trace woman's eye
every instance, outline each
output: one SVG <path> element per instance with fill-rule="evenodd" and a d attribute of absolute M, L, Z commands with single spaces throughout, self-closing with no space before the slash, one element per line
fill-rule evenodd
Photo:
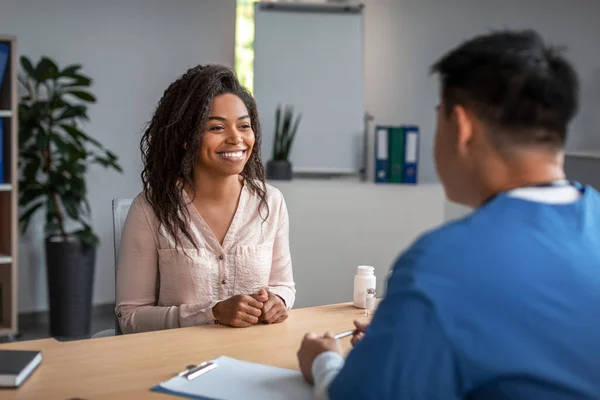
<path fill-rule="evenodd" d="M 209 129 L 212 131 L 219 131 L 225 129 L 221 126 L 214 126 Z"/>
<path fill-rule="evenodd" d="M 240 127 L 243 129 L 249 129 L 251 128 L 250 124 L 244 124 Z"/>

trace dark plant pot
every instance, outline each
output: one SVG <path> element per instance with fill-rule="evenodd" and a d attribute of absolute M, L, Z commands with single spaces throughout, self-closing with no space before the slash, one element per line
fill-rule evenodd
<path fill-rule="evenodd" d="M 289 161 L 281 160 L 271 160 L 267 162 L 267 179 L 274 180 L 292 180 L 292 165 Z"/>
<path fill-rule="evenodd" d="M 49 300 L 50 332 L 51 336 L 68 338 L 77 337 L 89 337 L 91 321 L 91 311 L 93 287 L 95 264 L 95 248 L 83 245 L 79 240 L 71 238 L 67 241 L 54 237 L 46 238 L 46 256 L 48 291 Z"/>

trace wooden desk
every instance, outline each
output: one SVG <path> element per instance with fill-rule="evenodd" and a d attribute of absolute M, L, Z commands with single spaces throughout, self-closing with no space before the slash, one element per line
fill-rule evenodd
<path fill-rule="evenodd" d="M 187 366 L 223 355 L 244 360 L 298 370 L 296 354 L 303 336 L 309 331 L 323 333 L 328 330 L 335 332 L 351 329 L 353 319 L 365 320 L 364 311 L 356 309 L 350 304 L 335 305 L 293 310 L 286 322 L 276 325 L 261 325 L 239 329 L 216 325 L 169 330 L 70 342 L 59 342 L 53 339 L 20 342 L 0 345 L 0 349 L 29 349 L 42 351 L 43 361 L 37 371 L 17 390 L 0 390 L 0 398 L 5 400 L 18 399 L 144 399 L 174 399 L 173 396 L 151 392 L 150 388 L 162 381 L 169 379 Z M 350 346 L 348 338 L 343 340 L 347 350 Z"/>

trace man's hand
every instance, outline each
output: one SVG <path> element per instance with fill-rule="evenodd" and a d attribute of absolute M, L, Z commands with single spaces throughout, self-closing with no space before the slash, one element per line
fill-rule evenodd
<path fill-rule="evenodd" d="M 284 321 L 288 316 L 288 311 L 286 306 L 283 300 L 278 296 L 271 292 L 261 290 L 258 295 L 253 295 L 257 300 L 260 295 L 266 293 L 267 299 L 263 305 L 262 312 L 258 320 L 267 324 L 279 323 Z"/>
<path fill-rule="evenodd" d="M 322 337 L 314 333 L 308 333 L 304 338 L 300 348 L 297 354 L 300 368 L 303 375 L 307 382 L 313 384 L 312 366 L 315 359 L 322 353 L 329 351 L 333 351 L 343 355 L 343 352 L 339 341 L 335 339 L 332 333 L 328 332 Z"/>
<path fill-rule="evenodd" d="M 354 324 L 356 328 L 356 329 L 351 341 L 352 346 L 355 346 L 364 336 L 366 330 L 368 326 L 368 323 L 363 323 L 355 319 Z"/>
<path fill-rule="evenodd" d="M 258 295 L 237 295 L 216 304 L 213 308 L 213 314 L 219 323 L 236 327 L 247 327 L 257 323 L 261 315 L 264 304 L 268 299 L 266 291 L 262 290 Z"/>

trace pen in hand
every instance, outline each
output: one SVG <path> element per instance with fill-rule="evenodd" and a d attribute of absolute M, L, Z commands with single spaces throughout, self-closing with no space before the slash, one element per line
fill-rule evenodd
<path fill-rule="evenodd" d="M 356 332 L 356 330 L 354 329 L 352 330 L 345 331 L 334 335 L 335 340 L 336 339 L 340 339 L 344 338 L 348 336 L 354 335 Z"/>

